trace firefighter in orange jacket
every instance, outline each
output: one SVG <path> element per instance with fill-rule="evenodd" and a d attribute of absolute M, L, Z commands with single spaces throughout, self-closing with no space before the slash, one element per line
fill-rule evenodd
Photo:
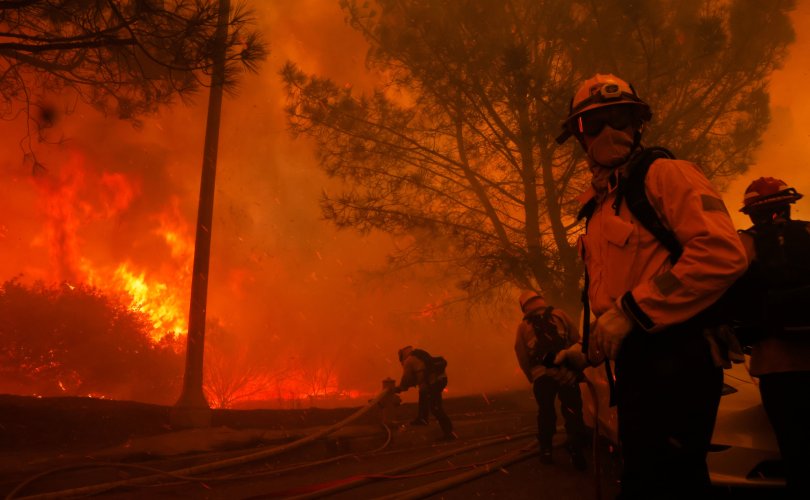
<path fill-rule="evenodd" d="M 615 360 L 615 387 L 620 441 L 624 463 L 621 498 L 684 498 L 706 494 L 710 485 L 706 460 L 722 388 L 722 369 L 712 356 L 703 312 L 713 305 L 748 267 L 743 247 L 720 196 L 695 164 L 667 158 L 654 160 L 643 180 L 645 193 L 662 225 L 675 237 L 683 253 L 673 258 L 666 245 L 633 216 L 623 195 L 629 167 L 645 150 L 640 144 L 643 125 L 653 114 L 628 83 L 614 76 L 599 74 L 584 82 L 574 96 L 559 143 L 573 134 L 586 152 L 592 175 L 591 190 L 580 199 L 593 209 L 580 243 L 589 282 L 587 296 L 595 318 L 587 357 L 579 345 L 563 352 L 555 360 L 566 367 L 559 371 L 561 380 L 573 375 L 567 368 L 583 368 L 588 360 L 594 365 L 605 359 Z"/>
<path fill-rule="evenodd" d="M 550 355 L 552 361 L 556 353 L 579 342 L 579 334 L 576 324 L 562 310 L 549 306 L 541 295 L 529 290 L 520 293 L 519 302 L 524 317 L 517 329 L 514 349 L 520 367 L 533 387 L 533 391 L 538 407 L 538 438 L 541 463 L 552 464 L 552 439 L 556 429 L 556 418 L 555 399 L 559 398 L 561 411 L 564 418 L 567 437 L 566 445 L 574 467 L 579 470 L 584 470 L 587 466 L 583 452 L 585 433 L 585 428 L 582 416 L 582 400 L 578 383 L 561 384 L 552 377 L 557 368 L 544 366 L 544 358 Z"/>
<path fill-rule="evenodd" d="M 422 419 L 426 425 L 427 421 L 428 411 L 433 414 L 436 418 L 443 432 L 443 440 L 452 440 L 456 439 L 451 421 L 443 409 L 442 394 L 448 383 L 446 372 L 442 370 L 433 369 L 429 364 L 432 357 L 426 352 L 420 349 L 415 349 L 411 346 L 406 346 L 398 351 L 398 356 L 403 369 L 403 374 L 395 392 L 399 393 L 415 386 L 419 388 L 419 414 L 417 421 Z"/>

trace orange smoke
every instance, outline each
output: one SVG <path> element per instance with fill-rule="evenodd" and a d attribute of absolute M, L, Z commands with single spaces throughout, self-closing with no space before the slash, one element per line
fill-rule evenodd
<path fill-rule="evenodd" d="M 772 122 L 763 137 L 763 145 L 756 155 L 755 161 L 750 170 L 731 183 L 724 193 L 726 203 L 738 228 L 745 228 L 751 225 L 750 220 L 738 211 L 742 204 L 743 193 L 752 180 L 765 176 L 780 178 L 806 196 L 793 207 L 793 218 L 810 220 L 810 134 L 810 97 L 805 88 L 810 75 L 807 69 L 810 65 L 810 2 L 798 2 L 796 9 L 791 16 L 796 34 L 796 42 L 791 46 L 783 69 L 772 73 L 770 86 Z"/>

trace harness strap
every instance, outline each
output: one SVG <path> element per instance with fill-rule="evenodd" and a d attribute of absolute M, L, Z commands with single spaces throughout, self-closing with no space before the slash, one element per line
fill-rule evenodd
<path fill-rule="evenodd" d="M 584 272 L 584 285 L 581 297 L 583 309 L 582 344 L 583 353 L 588 357 L 590 340 L 590 316 L 591 314 L 588 293 L 590 281 L 586 266 Z M 609 392 L 609 406 L 613 408 L 616 404 L 615 389 L 615 381 L 609 359 L 605 359 L 604 363 Z M 580 212 L 578 219 L 585 218 L 585 225 L 586 233 L 589 221 L 596 207 L 595 199 L 591 199 L 583 208 Z M 583 246 L 583 262 L 585 250 Z"/>

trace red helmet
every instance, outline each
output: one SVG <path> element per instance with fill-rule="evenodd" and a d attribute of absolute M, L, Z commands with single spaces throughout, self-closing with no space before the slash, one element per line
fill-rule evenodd
<path fill-rule="evenodd" d="M 569 113 L 562 125 L 563 131 L 561 135 L 556 140 L 560 145 L 577 132 L 576 121 L 584 113 L 591 110 L 608 106 L 623 105 L 636 106 L 640 111 L 640 116 L 643 121 L 649 121 L 652 115 L 649 105 L 639 98 L 631 84 L 611 74 L 597 74 L 582 83 L 572 99 L 570 103 Z"/>
<path fill-rule="evenodd" d="M 770 205 L 775 204 L 793 203 L 803 197 L 793 187 L 788 187 L 786 183 L 780 179 L 769 177 L 761 177 L 751 182 L 745 192 L 743 202 L 743 206 L 740 211 L 747 214 L 752 211 L 762 208 L 766 208 Z"/>

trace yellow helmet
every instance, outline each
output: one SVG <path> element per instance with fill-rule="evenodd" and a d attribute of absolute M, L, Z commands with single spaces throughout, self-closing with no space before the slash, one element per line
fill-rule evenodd
<path fill-rule="evenodd" d="M 581 135 L 582 131 L 577 126 L 578 120 L 585 112 L 599 108 L 618 105 L 629 105 L 636 106 L 639 111 L 639 118 L 644 121 L 649 121 L 652 116 L 651 110 L 648 104 L 639 98 L 632 85 L 611 74 L 598 74 L 584 81 L 575 94 L 571 101 L 569 108 L 569 113 L 562 125 L 563 131 L 556 140 L 560 145 L 572 135 Z"/>

